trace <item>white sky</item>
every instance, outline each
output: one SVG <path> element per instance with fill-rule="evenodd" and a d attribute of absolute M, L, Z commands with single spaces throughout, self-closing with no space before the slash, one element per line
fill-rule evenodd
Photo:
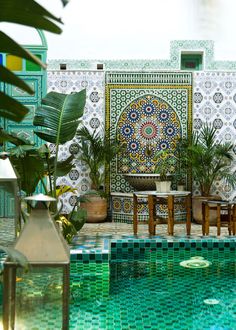
<path fill-rule="evenodd" d="M 60 0 L 37 0 L 57 16 L 61 16 L 64 23 L 62 35 L 56 35 L 45 32 L 48 44 L 48 59 L 152 59 L 169 58 L 170 40 L 189 39 L 206 39 L 215 41 L 215 58 L 225 60 L 236 60 L 236 44 L 235 40 L 236 24 L 235 14 L 236 10 L 236 0 L 117 0 L 71 0 L 67 6 L 63 9 Z M 15 32 L 11 35 L 21 43 L 28 43 L 30 29 L 25 29 L 18 39 Z M 7 31 L 11 31 L 8 24 Z M 37 41 L 34 37 L 33 43 Z"/>

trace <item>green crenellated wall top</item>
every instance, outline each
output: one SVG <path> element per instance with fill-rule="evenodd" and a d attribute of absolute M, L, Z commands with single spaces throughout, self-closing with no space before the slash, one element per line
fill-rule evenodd
<path fill-rule="evenodd" d="M 170 42 L 170 55 L 169 59 L 161 59 L 151 60 L 145 59 L 115 60 L 93 59 L 95 60 L 71 60 L 65 59 L 49 60 L 48 66 L 48 70 L 60 70 L 60 64 L 66 64 L 66 70 L 97 70 L 97 64 L 103 64 L 103 70 L 107 71 L 111 70 L 126 71 L 143 71 L 164 70 L 166 71 L 181 70 L 181 54 L 191 53 L 202 54 L 203 58 L 203 63 L 202 70 L 219 70 L 236 71 L 236 61 L 214 61 L 214 41 L 210 40 L 175 40 Z"/>

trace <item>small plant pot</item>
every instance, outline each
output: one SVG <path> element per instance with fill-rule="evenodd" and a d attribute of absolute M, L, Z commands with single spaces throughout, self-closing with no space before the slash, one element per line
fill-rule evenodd
<path fill-rule="evenodd" d="M 161 193 L 165 193 L 170 192 L 171 188 L 171 181 L 155 181 L 156 187 L 156 191 Z"/>
<path fill-rule="evenodd" d="M 177 186 L 177 190 L 180 191 L 185 191 L 185 185 L 184 184 L 182 185 L 183 184 L 178 184 Z"/>

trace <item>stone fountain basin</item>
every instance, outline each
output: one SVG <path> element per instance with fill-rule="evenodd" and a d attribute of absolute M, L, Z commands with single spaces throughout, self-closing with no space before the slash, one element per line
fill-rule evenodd
<path fill-rule="evenodd" d="M 145 173 L 138 173 L 132 174 L 134 173 L 130 173 L 128 174 L 124 174 L 124 176 L 127 182 L 133 187 L 135 191 L 149 191 L 154 190 L 155 192 L 156 188 L 155 181 L 158 181 L 160 176 L 159 174 Z"/>

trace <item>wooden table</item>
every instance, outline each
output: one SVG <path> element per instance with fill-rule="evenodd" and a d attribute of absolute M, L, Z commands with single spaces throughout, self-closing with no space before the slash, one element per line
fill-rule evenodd
<path fill-rule="evenodd" d="M 233 234 L 234 236 L 236 233 L 236 203 L 234 202 L 219 200 L 206 200 L 202 202 L 202 234 L 205 235 L 209 235 L 210 220 L 209 222 L 210 209 L 211 210 L 216 210 L 217 216 L 216 224 L 217 226 L 217 235 L 219 236 L 221 233 L 221 227 L 222 223 L 226 223 L 228 227 L 229 235 Z M 225 212 L 225 216 L 226 220 L 222 219 L 222 211 Z"/>
<path fill-rule="evenodd" d="M 186 211 L 186 231 L 189 236 L 191 232 L 191 192 L 187 191 L 171 191 L 168 193 L 159 193 L 155 191 L 139 191 L 133 193 L 133 230 L 134 234 L 137 234 L 138 228 L 138 204 L 144 204 L 144 203 L 148 204 L 149 215 L 148 226 L 150 235 L 155 235 L 155 228 L 159 218 L 156 214 L 156 204 L 166 204 L 168 209 L 168 217 L 167 221 L 168 225 L 168 235 L 174 235 L 174 206 L 176 202 L 176 199 L 183 198 L 184 200 L 184 204 Z M 140 201 L 140 199 L 146 199 L 146 201 Z"/>

